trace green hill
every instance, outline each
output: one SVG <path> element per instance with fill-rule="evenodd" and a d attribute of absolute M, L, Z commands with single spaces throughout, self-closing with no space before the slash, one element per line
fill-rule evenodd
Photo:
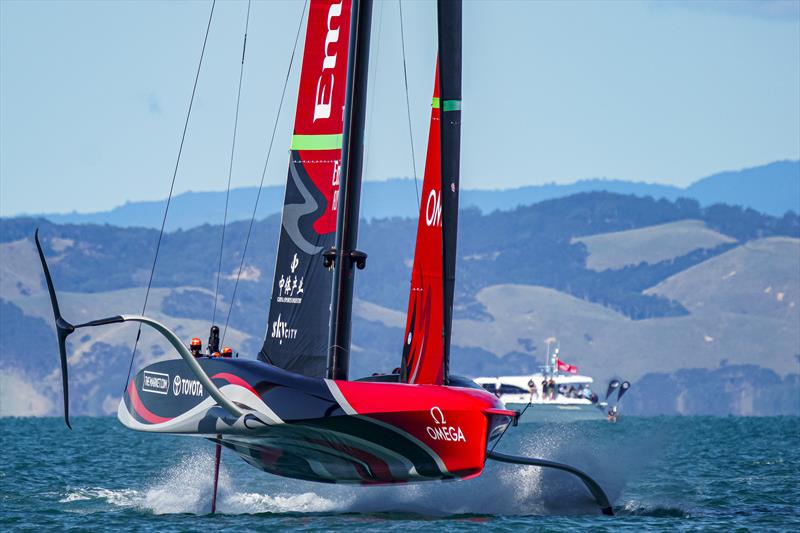
<path fill-rule="evenodd" d="M 752 241 L 674 275 L 644 292 L 680 301 L 693 315 L 713 316 L 725 312 L 787 320 L 796 325 L 800 324 L 800 287 L 797 280 L 800 275 L 800 239 L 780 237 Z M 772 335 L 766 330 L 763 335 Z"/>
<path fill-rule="evenodd" d="M 642 262 L 654 264 L 682 256 L 699 249 L 712 249 L 722 244 L 735 243 L 734 239 L 708 228 L 704 222 L 699 220 L 683 220 L 637 229 L 573 238 L 573 242 L 583 243 L 588 249 L 587 267 L 593 270 L 619 269 L 629 265 L 637 265 Z"/>

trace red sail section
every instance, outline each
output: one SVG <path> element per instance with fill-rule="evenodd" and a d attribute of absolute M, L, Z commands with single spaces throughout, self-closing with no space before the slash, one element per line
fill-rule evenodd
<path fill-rule="evenodd" d="M 322 377 L 325 373 L 328 344 L 328 326 L 330 318 L 331 274 L 323 267 L 322 251 L 334 245 L 337 218 L 343 123 L 351 13 L 351 0 L 311 0 L 303 58 L 279 243 L 270 306 L 267 333 L 259 359 L 288 370 L 309 376 Z"/>
<path fill-rule="evenodd" d="M 323 214 L 315 220 L 313 228 L 319 234 L 335 233 L 336 226 L 343 126 L 343 113 L 345 96 L 351 11 L 351 0 L 311 0 L 310 9 L 301 74 L 292 148 L 318 190 L 324 194 L 328 206 Z"/>
<path fill-rule="evenodd" d="M 404 380 L 409 383 L 442 384 L 444 379 L 443 292 L 441 173 L 439 79 L 437 74 L 435 83 L 426 161 L 414 260 L 401 372 Z"/>

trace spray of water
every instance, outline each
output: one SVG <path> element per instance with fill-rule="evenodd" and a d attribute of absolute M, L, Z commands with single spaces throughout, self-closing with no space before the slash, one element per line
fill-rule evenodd
<path fill-rule="evenodd" d="M 232 477 L 224 459 L 220 473 L 217 512 L 224 514 L 297 513 L 396 513 L 428 516 L 491 515 L 596 514 L 597 506 L 580 482 L 569 474 L 545 469 L 499 464 L 489 461 L 482 476 L 469 481 L 364 487 L 283 481 L 252 470 L 260 491 L 246 492 L 242 487 L 254 485 Z M 188 454 L 155 478 L 143 490 L 123 489 L 85 488 L 69 491 L 60 502 L 68 504 L 97 500 L 116 507 L 129 507 L 156 514 L 209 514 L 212 489 L 213 451 Z M 651 442 L 615 443 L 612 449 L 598 445 L 596 439 L 587 439 L 578 426 L 563 426 L 556 430 L 536 432 L 513 444 L 507 451 L 533 457 L 541 457 L 570 463 L 591 473 L 607 491 L 612 501 L 618 498 L 629 476 L 641 470 L 658 447 Z M 631 513 L 641 512 L 642 507 L 637 501 Z M 618 508 L 624 511 L 627 502 L 618 501 Z M 263 494 L 263 483 L 269 485 Z"/>

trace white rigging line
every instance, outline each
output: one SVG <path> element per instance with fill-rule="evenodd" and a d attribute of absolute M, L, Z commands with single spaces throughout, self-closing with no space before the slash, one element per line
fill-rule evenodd
<path fill-rule="evenodd" d="M 288 84 L 294 60 L 306 10 L 309 2 L 305 1 L 303 7 L 291 55 L 285 78 L 280 100 L 268 147 L 267 153 L 253 210 L 248 229 L 234 286 L 222 336 L 221 337 L 221 345 L 224 341 L 232 311 L 234 307 L 238 286 L 242 272 L 246 255 L 256 216 L 266 174 L 273 146 L 277 128 L 281 114 Z"/>
<path fill-rule="evenodd" d="M 406 55 L 405 48 L 403 17 L 402 6 L 402 0 L 398 0 L 402 52 L 403 62 L 404 86 L 405 90 L 406 104 L 410 145 L 412 163 L 418 208 L 418 212 L 420 208 L 420 194 L 418 182 L 418 177 L 416 167 L 416 160 L 413 135 L 409 96 Z"/>
<path fill-rule="evenodd" d="M 367 116 L 368 121 L 365 141 L 365 146 L 364 174 L 369 180 L 369 162 L 372 151 L 371 147 L 372 131 L 374 120 L 374 116 L 373 111 L 375 103 L 376 87 L 375 89 L 378 71 L 380 64 L 381 37 L 383 22 L 383 8 L 384 2 L 379 2 L 379 12 L 378 17 L 379 23 L 376 37 L 377 43 L 376 51 L 373 59 L 374 65 L 369 74 L 372 79 L 368 84 L 369 98 L 369 110 Z"/>
<path fill-rule="evenodd" d="M 170 206 L 185 140 L 196 92 L 211 24 L 213 17 L 216 0 L 212 0 L 212 3 L 197 69 L 180 143 L 172 178 L 168 197 L 163 216 L 162 222 L 151 269 L 141 315 L 144 315 L 146 310 L 160 248 L 162 241 L 166 222 Z M 142 328 L 140 322 L 132 353 L 124 390 L 126 393 L 132 368 L 141 334 Z"/>
<path fill-rule="evenodd" d="M 245 59 L 246 46 L 251 6 L 251 0 L 248 0 L 241 61 L 236 101 L 234 125 L 230 153 L 230 158 L 228 174 L 224 215 L 221 232 L 221 236 L 218 263 L 212 318 L 211 325 L 215 324 L 217 305 L 219 296 L 219 292 L 225 236 L 229 204 L 230 193 L 238 125 L 242 84 Z"/>

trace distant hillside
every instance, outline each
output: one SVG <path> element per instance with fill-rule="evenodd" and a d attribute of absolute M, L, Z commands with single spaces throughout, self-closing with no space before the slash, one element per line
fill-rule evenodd
<path fill-rule="evenodd" d="M 774 376 L 783 397 L 758 388 L 759 407 L 790 405 L 783 400 L 790 391 L 800 394 L 799 364 L 800 220 L 795 213 L 777 218 L 725 204 L 705 207 L 690 199 L 672 201 L 596 192 L 555 199 L 506 211 L 463 210 L 460 218 L 452 367 L 455 372 L 471 376 L 532 372 L 544 359 L 547 338 L 559 338 L 564 359 L 595 378 L 600 386 L 616 375 L 652 387 L 653 393 L 672 394 L 656 403 L 630 399 L 637 412 L 702 412 L 702 402 L 676 403 L 677 394 L 696 394 L 695 378 L 710 386 L 739 391 L 758 376 Z M 41 219 L 3 219 L 0 233 L 0 413 L 52 414 L 58 411 L 60 382 L 50 308 L 31 236 L 39 226 L 66 317 L 77 322 L 111 314 L 140 312 L 158 232 L 152 229 L 93 225 L 59 225 Z M 368 268 L 357 275 L 353 331 L 352 376 L 393 369 L 399 362 L 416 223 L 415 219 L 375 219 L 361 224 L 359 247 L 369 253 Z M 147 313 L 167 324 L 183 337 L 205 336 L 210 322 L 221 226 L 206 226 L 165 234 Z M 136 326 L 97 328 L 69 338 L 75 413 L 114 413 L 127 371 Z M 253 357 L 263 340 L 280 218 L 275 214 L 255 224 L 226 339 L 245 357 Z M 227 226 L 218 317 L 227 314 L 248 223 L 235 221 Z M 169 356 L 172 351 L 155 334 L 143 333 L 135 367 Z M 758 414 L 741 403 L 743 395 L 730 392 L 713 412 Z M 592 256 L 610 258 L 626 248 L 628 256 L 600 271 L 592 267 Z M 734 371 L 716 372 L 726 366 L 756 365 L 759 370 L 739 379 Z"/>
<path fill-rule="evenodd" d="M 719 203 L 749 207 L 758 211 L 779 216 L 789 210 L 800 212 L 800 161 L 780 161 L 757 167 L 720 173 L 698 180 L 686 189 L 686 196 L 696 199 L 703 205 Z"/>
<path fill-rule="evenodd" d="M 774 237 L 767 239 L 752 241 L 671 276 L 644 293 L 664 296 L 681 301 L 693 314 L 715 316 L 728 312 L 765 317 L 785 318 L 798 326 L 795 334 L 800 342 L 800 287 L 797 280 L 800 275 L 800 239 Z M 776 333 L 764 331 L 764 336 Z"/>
<path fill-rule="evenodd" d="M 738 171 L 720 173 L 704 178 L 685 188 L 654 184 L 605 179 L 582 180 L 571 184 L 550 184 L 501 190 L 463 190 L 461 194 L 461 207 L 475 207 L 485 214 L 496 210 L 505 210 L 580 193 L 599 191 L 672 200 L 682 197 L 695 199 L 705 206 L 720 203 L 748 207 L 767 214 L 781 216 L 788 210 L 800 213 L 800 161 L 782 161 Z M 411 179 L 394 179 L 385 181 L 364 181 L 361 214 L 365 218 L 415 217 L 418 209 L 417 192 L 418 186 Z M 125 227 L 159 227 L 163 216 L 164 201 L 130 202 L 105 212 L 31 215 L 45 218 L 55 223 L 76 224 L 108 224 Z M 187 229 L 205 224 L 221 224 L 223 219 L 225 191 L 213 192 L 189 192 L 178 195 L 173 199 L 168 220 L 168 229 Z M 255 187 L 231 189 L 228 221 L 250 220 L 257 192 Z M 283 186 L 268 186 L 263 189 L 258 210 L 258 219 L 280 212 L 283 199 Z"/>
<path fill-rule="evenodd" d="M 698 249 L 712 249 L 720 245 L 734 243 L 734 239 L 707 228 L 704 222 L 697 220 L 684 220 L 643 228 L 575 238 L 572 242 L 580 242 L 587 246 L 588 252 L 587 267 L 594 270 L 618 269 L 630 265 L 636 265 L 642 262 L 654 264 L 675 257 L 681 256 Z"/>

